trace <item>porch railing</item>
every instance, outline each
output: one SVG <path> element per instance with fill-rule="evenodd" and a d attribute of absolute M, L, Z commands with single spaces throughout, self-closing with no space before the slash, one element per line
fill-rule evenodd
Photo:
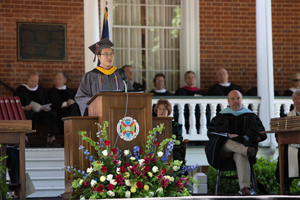
<path fill-rule="evenodd" d="M 171 104 L 173 109 L 170 115 L 172 118 L 174 109 L 176 105 L 178 108 L 178 122 L 183 125 L 183 138 L 192 141 L 208 141 L 207 132 L 207 122 L 217 115 L 217 106 L 219 105 L 222 110 L 228 106 L 227 97 L 211 96 L 166 96 L 165 99 L 168 99 Z M 291 97 L 275 97 L 274 102 L 274 117 L 280 117 L 280 110 L 282 106 L 284 114 L 289 113 L 290 107 L 293 103 Z M 255 114 L 259 115 L 259 108 L 261 100 L 260 97 L 248 97 L 244 96 L 243 99 L 243 107 L 247 107 L 250 105 L 252 110 Z M 189 130 L 187 131 L 185 127 L 184 109 L 186 104 L 188 105 L 189 109 Z M 200 129 L 198 133 L 196 127 L 196 123 L 195 110 L 197 104 L 200 108 Z M 160 97 L 152 96 L 152 105 L 156 104 Z M 208 104 L 210 111 L 210 117 L 211 118 L 207 119 L 206 114 L 206 108 Z M 262 123 L 266 124 L 270 124 L 270 120 Z M 265 143 L 269 143 L 267 140 Z"/>

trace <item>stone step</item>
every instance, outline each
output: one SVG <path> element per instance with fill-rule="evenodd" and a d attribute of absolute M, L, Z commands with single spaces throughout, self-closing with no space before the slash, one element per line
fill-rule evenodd
<path fill-rule="evenodd" d="M 37 168 L 48 167 L 46 168 L 53 167 L 58 167 L 62 168 L 64 165 L 64 158 L 27 158 L 25 159 L 26 167 L 27 168 Z"/>

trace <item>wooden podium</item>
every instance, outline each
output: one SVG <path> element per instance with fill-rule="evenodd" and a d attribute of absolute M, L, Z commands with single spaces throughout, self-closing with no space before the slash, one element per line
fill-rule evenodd
<path fill-rule="evenodd" d="M 79 146 L 82 145 L 86 147 L 91 152 L 91 146 L 78 135 L 78 131 L 87 131 L 87 136 L 91 138 L 95 141 L 97 140 L 96 134 L 97 130 L 95 123 L 99 122 L 102 126 L 104 120 L 109 122 L 107 129 L 108 138 L 111 142 L 111 147 L 113 147 L 117 138 L 116 146 L 122 150 L 129 149 L 133 152 L 133 146 L 140 146 L 143 142 L 145 145 L 148 132 L 153 129 L 152 122 L 152 93 L 134 93 L 104 92 L 102 93 L 98 93 L 92 97 L 88 103 L 89 107 L 89 116 L 81 117 L 76 116 L 63 118 L 64 124 L 64 137 L 65 159 L 65 166 L 73 166 L 77 169 L 85 169 L 90 166 L 90 161 L 85 159 L 85 155 L 78 150 Z M 117 140 L 118 134 L 116 128 L 119 121 L 125 116 L 127 96 L 128 94 L 128 103 L 126 116 L 129 116 L 136 120 L 139 125 L 139 134 L 133 141 L 125 141 L 119 137 Z M 63 195 L 63 199 L 69 199 L 76 194 L 72 187 L 71 189 L 73 178 L 69 172 L 65 171 L 65 192 Z M 170 125 L 165 125 L 166 127 L 164 134 L 160 135 L 158 140 L 163 140 L 164 137 L 169 137 L 169 131 L 171 127 Z M 164 122 L 160 122 L 158 118 L 154 120 L 155 122 L 155 126 L 168 121 L 171 123 L 172 118 L 164 118 Z"/>
<path fill-rule="evenodd" d="M 88 103 L 88 110 L 89 116 L 99 116 L 98 120 L 100 124 L 103 124 L 103 121 L 108 121 L 109 123 L 107 130 L 108 139 L 111 141 L 111 147 L 115 146 L 122 150 L 129 149 L 133 152 L 133 146 L 140 146 L 143 142 L 145 145 L 147 133 L 153 128 L 152 123 L 152 93 L 122 93 L 106 92 L 104 93 L 98 93 L 92 97 Z M 119 137 L 116 128 L 120 120 L 124 118 L 125 114 L 136 120 L 139 125 L 139 133 L 135 139 L 131 141 L 125 141 Z M 126 111 L 126 103 L 128 99 L 127 112 Z"/>

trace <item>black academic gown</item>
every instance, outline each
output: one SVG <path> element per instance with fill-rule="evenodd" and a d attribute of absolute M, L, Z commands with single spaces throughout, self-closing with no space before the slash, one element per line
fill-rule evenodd
<path fill-rule="evenodd" d="M 48 112 L 43 111 L 37 112 L 31 110 L 29 111 L 24 111 L 24 113 L 26 117 L 26 119 L 31 119 L 33 128 L 35 128 L 36 124 L 44 121 L 49 130 L 49 135 L 50 137 L 54 136 L 59 133 L 57 121 L 57 116 L 55 111 L 51 110 L 47 111 Z M 50 103 L 48 99 L 48 96 L 45 89 L 40 86 L 38 86 L 37 90 L 33 91 L 28 90 L 26 86 L 22 85 L 15 90 L 15 91 L 13 95 L 19 97 L 21 102 L 22 106 L 26 106 L 30 104 L 31 101 L 34 101 L 42 105 Z"/>
<path fill-rule="evenodd" d="M 78 106 L 76 102 L 72 104 L 65 107 L 62 107 L 63 103 L 69 100 L 69 99 L 73 99 L 74 101 L 75 92 L 73 89 L 69 88 L 63 89 L 51 88 L 48 92 L 48 96 L 51 103 L 52 103 L 51 108 L 57 113 L 57 117 L 60 133 L 63 133 L 63 122 L 61 119 L 65 117 L 74 116 L 80 116 L 80 111 Z"/>
<path fill-rule="evenodd" d="M 232 83 L 228 86 L 228 87 L 220 85 L 221 84 L 215 84 L 210 87 L 208 91 L 208 94 L 206 95 L 213 96 L 227 96 L 230 91 L 234 90 L 238 90 L 243 96 L 245 95 L 244 92 L 241 87 L 236 85 Z"/>
<path fill-rule="evenodd" d="M 227 163 L 223 157 L 221 157 L 221 149 L 228 139 L 227 137 L 217 135 L 212 133 L 226 133 L 235 134 L 240 135 L 232 139 L 247 146 L 257 147 L 257 137 L 260 137 L 262 142 L 267 138 L 266 134 L 260 134 L 260 132 L 265 130 L 258 116 L 251 111 L 245 108 L 239 111 L 231 112 L 232 110 L 230 108 L 226 108 L 213 118 L 208 128 L 208 134 L 209 140 L 205 148 L 207 159 L 210 165 L 215 168 L 220 169 L 228 168 Z M 243 136 L 247 136 L 249 138 L 248 140 Z M 240 115 L 236 116 L 232 113 L 238 114 Z"/>
<path fill-rule="evenodd" d="M 144 89 L 142 85 L 140 83 L 134 82 L 133 85 L 134 90 L 139 90 L 144 91 Z"/>

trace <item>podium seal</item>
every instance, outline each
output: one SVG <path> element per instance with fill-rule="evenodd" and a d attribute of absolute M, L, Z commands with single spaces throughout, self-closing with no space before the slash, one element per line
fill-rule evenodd
<path fill-rule="evenodd" d="M 138 122 L 134 119 L 130 117 L 124 117 L 123 119 L 119 120 L 119 121 L 116 128 L 117 128 L 117 132 L 120 137 L 121 138 L 126 141 L 131 141 L 136 138 L 139 132 L 139 126 Z"/>

